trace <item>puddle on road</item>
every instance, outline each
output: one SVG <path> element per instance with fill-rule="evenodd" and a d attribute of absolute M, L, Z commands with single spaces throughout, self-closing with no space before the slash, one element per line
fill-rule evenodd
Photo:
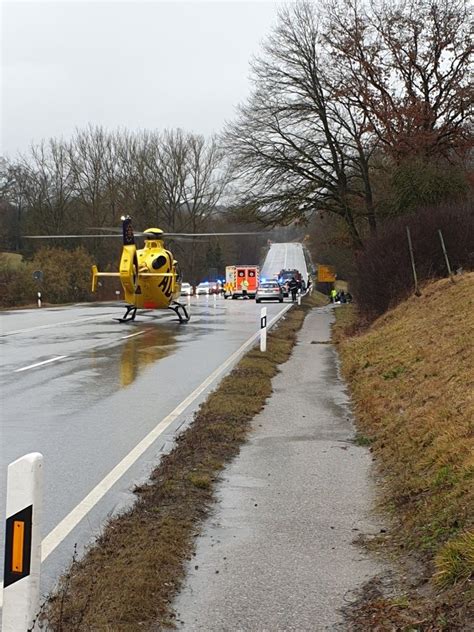
<path fill-rule="evenodd" d="M 128 339 L 122 347 L 121 355 L 119 363 L 120 386 L 125 387 L 131 384 L 137 377 L 141 370 L 171 354 L 175 350 L 176 337 L 175 332 L 156 327 L 146 327 L 141 335 Z"/>

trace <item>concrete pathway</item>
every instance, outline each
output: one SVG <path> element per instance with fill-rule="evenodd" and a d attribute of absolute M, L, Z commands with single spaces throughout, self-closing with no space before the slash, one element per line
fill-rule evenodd
<path fill-rule="evenodd" d="M 225 471 L 217 493 L 219 501 L 198 541 L 196 555 L 190 564 L 186 584 L 174 604 L 178 617 L 178 629 L 188 631 L 227 632 L 325 631 L 347 629 L 339 610 L 350 601 L 352 591 L 383 569 L 352 541 L 361 533 L 377 533 L 380 527 L 370 515 L 373 493 L 369 472 L 371 461 L 368 450 L 353 444 L 354 431 L 345 386 L 338 376 L 337 354 L 329 341 L 333 312 L 330 306 L 310 312 L 306 319 L 291 357 L 273 381 L 274 392 L 262 413 L 255 418 L 250 438 L 234 461 Z"/>

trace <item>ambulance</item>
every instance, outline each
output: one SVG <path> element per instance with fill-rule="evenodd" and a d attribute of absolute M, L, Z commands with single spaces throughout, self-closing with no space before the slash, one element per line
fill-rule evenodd
<path fill-rule="evenodd" d="M 237 266 L 226 266 L 226 277 L 224 298 L 228 298 L 231 297 L 233 299 L 242 298 L 243 294 L 242 287 L 242 283 L 245 279 L 248 282 L 247 291 L 249 298 L 255 298 L 255 297 L 259 283 L 259 267 L 254 265 L 241 265 Z"/>

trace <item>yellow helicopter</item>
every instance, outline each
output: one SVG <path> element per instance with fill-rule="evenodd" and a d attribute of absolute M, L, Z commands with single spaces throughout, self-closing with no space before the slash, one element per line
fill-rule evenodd
<path fill-rule="evenodd" d="M 126 312 L 122 318 L 116 319 L 120 322 L 134 321 L 138 309 L 171 309 L 178 317 L 180 323 L 188 322 L 190 318 L 185 306 L 178 301 L 181 290 L 181 275 L 178 264 L 173 255 L 164 245 L 164 237 L 190 239 L 214 236 L 251 235 L 257 234 L 252 232 L 188 233 L 166 233 L 158 228 L 151 228 L 137 235 L 144 237 L 144 248 L 137 248 L 131 216 L 121 216 L 122 226 L 123 248 L 118 272 L 100 272 L 96 265 L 92 266 L 92 292 L 97 291 L 99 277 L 119 277 L 123 288 L 126 302 Z M 54 236 L 25 236 L 34 239 L 113 237 L 119 235 L 56 235 Z"/>
<path fill-rule="evenodd" d="M 180 295 L 181 287 L 181 277 L 177 262 L 170 251 L 165 248 L 163 240 L 163 230 L 156 228 L 150 228 L 143 232 L 144 244 L 143 249 L 137 249 L 131 217 L 122 217 L 123 249 L 118 272 L 99 272 L 97 266 L 92 266 L 92 292 L 96 291 L 99 277 L 119 277 L 127 303 L 124 317 L 117 320 L 124 322 L 135 319 L 137 309 L 163 309 L 168 308 L 174 311 L 178 317 L 180 322 L 187 322 L 190 318 L 185 306 L 177 301 Z"/>

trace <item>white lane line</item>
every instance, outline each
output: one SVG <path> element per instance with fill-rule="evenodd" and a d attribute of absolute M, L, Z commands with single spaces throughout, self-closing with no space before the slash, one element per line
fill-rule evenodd
<path fill-rule="evenodd" d="M 40 362 L 24 367 L 14 370 L 14 372 L 21 372 L 41 366 L 52 363 L 65 358 L 69 356 L 63 355 L 59 356 L 57 356 L 44 361 Z"/>
<path fill-rule="evenodd" d="M 136 333 L 135 333 L 125 336 L 121 337 L 120 340 L 128 339 L 134 337 L 141 335 L 145 333 L 144 331 L 140 331 Z"/>
<path fill-rule="evenodd" d="M 214 371 L 186 398 L 168 415 L 163 419 L 113 468 L 105 478 L 94 487 L 91 491 L 42 541 L 42 562 L 46 559 L 72 530 L 103 497 L 112 487 L 170 425 L 211 385 L 213 381 L 239 358 L 255 341 L 261 335 L 258 329 L 245 343 Z M 293 304 L 288 304 L 269 323 L 269 328 L 291 308 Z"/>
<path fill-rule="evenodd" d="M 108 313 L 103 315 L 83 318 L 73 320 L 47 324 L 43 325 L 40 325 L 28 328 L 16 330 L 4 333 L 0 333 L 0 337 L 5 337 L 18 334 L 25 333 L 42 329 L 71 324 L 95 320 L 98 320 L 109 317 L 113 315 L 113 313 Z"/>
<path fill-rule="evenodd" d="M 44 361 L 35 363 L 15 370 L 12 372 L 21 372 L 41 366 L 47 365 L 51 363 L 70 356 L 64 355 L 60 355 L 62 356 L 57 356 Z M 119 340 L 127 339 L 141 335 L 145 333 L 144 331 L 140 331 L 126 336 L 121 337 Z M 102 346 L 107 346 L 111 343 L 108 341 L 103 344 L 99 344 L 91 349 L 96 349 Z"/>

